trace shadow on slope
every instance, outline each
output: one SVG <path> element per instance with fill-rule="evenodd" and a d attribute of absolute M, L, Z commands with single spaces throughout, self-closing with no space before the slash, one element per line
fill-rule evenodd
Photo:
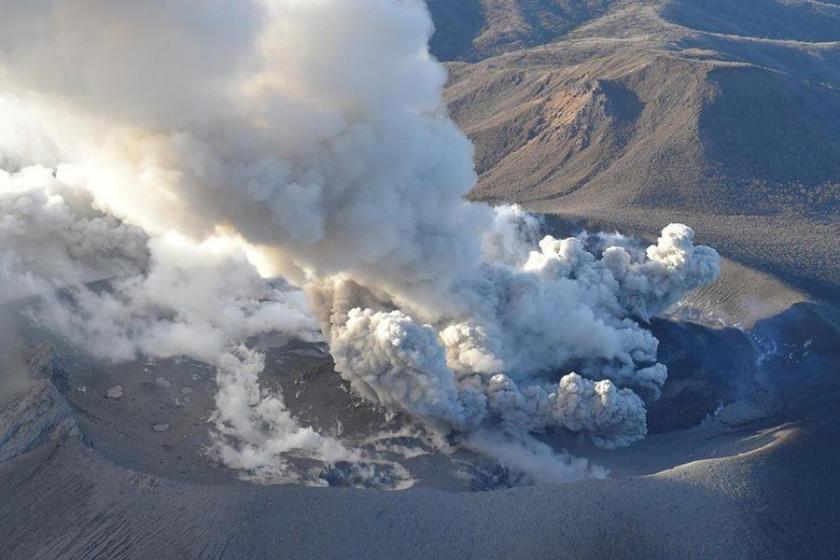
<path fill-rule="evenodd" d="M 663 17 L 685 27 L 702 31 L 768 39 L 816 42 L 840 41 L 840 3 L 835 0 L 740 0 L 736 2 L 729 0 L 677 0 L 667 3 L 662 12 Z"/>

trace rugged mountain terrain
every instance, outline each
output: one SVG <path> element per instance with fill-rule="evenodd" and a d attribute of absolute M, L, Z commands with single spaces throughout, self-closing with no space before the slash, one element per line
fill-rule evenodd
<path fill-rule="evenodd" d="M 494 55 L 552 41 L 590 20 L 607 12 L 610 6 L 618 4 L 616 0 L 427 0 L 435 21 L 437 32 L 431 43 L 432 50 L 441 60 L 464 60 L 475 61 Z"/>
<path fill-rule="evenodd" d="M 619 36 L 638 34 L 653 29 L 638 25 L 644 21 L 637 17 L 640 10 L 653 9 L 668 22 L 691 30 L 764 39 L 816 42 L 831 42 L 840 39 L 840 3 L 836 0 L 745 0 L 736 3 L 721 0 L 427 0 L 437 31 L 432 40 L 432 51 L 442 60 L 476 61 L 503 53 L 544 44 L 572 35 L 575 31 L 606 15 L 613 27 L 609 32 Z M 622 20 L 625 27 L 624 31 L 615 26 Z"/>
<path fill-rule="evenodd" d="M 667 220 L 682 219 L 691 223 L 707 241 L 724 245 L 731 256 L 773 271 L 819 295 L 835 297 L 840 277 L 835 244 L 840 208 L 840 37 L 840 2 L 757 0 L 736 3 L 713 0 L 633 0 L 617 2 L 500 1 L 431 3 L 438 30 L 434 45 L 440 57 L 453 61 L 447 97 L 453 116 L 475 142 L 479 183 L 471 195 L 478 200 L 520 202 L 539 210 L 589 218 L 603 226 L 619 226 L 645 233 Z M 468 44 L 456 44 L 447 37 L 473 37 Z"/>

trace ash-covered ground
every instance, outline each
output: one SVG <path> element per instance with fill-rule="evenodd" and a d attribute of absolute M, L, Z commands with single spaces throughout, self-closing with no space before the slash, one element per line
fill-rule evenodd
<path fill-rule="evenodd" d="M 488 457 L 455 448 L 447 452 L 429 445 L 419 424 L 353 396 L 334 369 L 324 345 L 267 337 L 257 343 L 268 355 L 261 381 L 270 390 L 281 389 L 292 412 L 303 422 L 361 447 L 369 446 L 409 472 L 411 488 L 394 492 L 389 469 L 380 466 L 380 478 L 355 479 L 350 465 L 315 465 L 302 459 L 298 469 L 322 468 L 328 489 L 268 484 L 225 467 L 209 455 L 215 388 L 213 370 L 192 360 L 146 360 L 112 366 L 95 361 L 42 330 L 25 328 L 31 378 L 15 397 L 5 399 L 0 419 L 0 471 L 3 477 L 0 538 L 9 558 L 143 557 L 270 558 L 281 545 L 288 557 L 523 557 L 561 552 L 578 558 L 621 552 L 632 557 L 725 554 L 737 557 L 831 557 L 840 544 L 831 531 L 838 521 L 836 474 L 840 459 L 833 445 L 840 429 L 835 413 L 840 399 L 840 321 L 831 305 L 801 302 L 768 317 L 745 319 L 751 326 L 728 324 L 702 293 L 650 326 L 661 342 L 660 357 L 671 373 L 659 400 L 648 403 L 649 437 L 626 449 L 602 450 L 572 432 L 550 431 L 540 439 L 610 470 L 608 479 L 530 486 Z M 611 519 L 618 527 L 597 540 L 594 524 Z M 726 264 L 723 282 L 737 281 L 743 270 Z"/>
<path fill-rule="evenodd" d="M 6 0 L 0 25 L 0 209 L 0 550 L 10 558 L 256 558 L 837 557 L 838 320 L 835 295 L 834 196 L 832 44 L 780 45 L 747 37 L 725 50 L 715 26 L 689 27 L 687 2 L 608 2 L 578 20 L 585 30 L 561 44 L 466 65 L 442 66 L 429 49 L 436 27 L 422 0 L 159 0 L 92 3 L 86 0 Z M 534 10 L 532 3 L 482 1 L 492 44 L 507 45 L 505 29 L 529 33 L 528 13 L 555 24 L 568 10 Z M 601 221 L 601 227 L 566 232 L 515 205 L 491 207 L 474 199 L 528 202 L 532 210 Z M 550 72 L 520 73 L 535 62 L 555 67 Z M 761 63 L 761 71 L 733 72 L 751 61 Z M 501 17 L 496 8 L 517 11 L 524 19 Z M 756 76 L 761 87 L 739 87 Z"/>

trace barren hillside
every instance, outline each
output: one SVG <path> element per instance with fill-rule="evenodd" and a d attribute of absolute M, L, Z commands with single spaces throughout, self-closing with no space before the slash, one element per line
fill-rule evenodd
<path fill-rule="evenodd" d="M 834 240 L 840 232 L 837 216 L 840 211 L 840 37 L 840 2 L 761 0 L 734 3 L 715 0 L 630 0 L 621 2 L 483 1 L 480 5 L 450 4 L 445 11 L 431 4 L 439 29 L 435 45 L 446 45 L 446 34 L 458 29 L 451 14 L 471 14 L 471 43 L 457 51 L 438 50 L 439 57 L 453 59 L 447 98 L 454 117 L 475 142 L 479 182 L 472 197 L 490 201 L 517 201 L 541 210 L 600 220 L 604 224 L 648 230 L 677 215 L 690 221 L 704 234 L 727 245 L 731 256 L 772 270 L 822 295 L 835 295 L 840 276 Z M 797 257 L 782 265 L 773 248 L 780 243 Z M 746 224 L 756 229 L 741 240 Z M 494 17 L 497 9 L 509 14 L 507 18 Z M 806 263 L 795 260 L 806 251 Z M 817 236 L 799 235 L 820 230 Z"/>

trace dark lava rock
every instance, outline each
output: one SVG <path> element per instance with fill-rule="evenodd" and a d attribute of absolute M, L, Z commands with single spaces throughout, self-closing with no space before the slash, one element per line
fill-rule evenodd
<path fill-rule="evenodd" d="M 652 400 L 647 403 L 649 432 L 653 434 L 686 429 L 697 425 L 721 406 L 737 397 L 741 389 L 754 378 L 757 351 L 750 337 L 743 331 L 729 328 L 717 330 L 694 324 L 655 319 L 651 325 L 652 331 L 660 341 L 659 360 L 668 367 L 669 377 L 658 400 Z"/>

